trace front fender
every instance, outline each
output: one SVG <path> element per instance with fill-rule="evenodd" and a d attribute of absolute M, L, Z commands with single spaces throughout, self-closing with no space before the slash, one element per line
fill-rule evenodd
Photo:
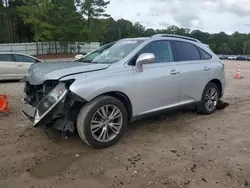
<path fill-rule="evenodd" d="M 94 81 L 95 82 L 91 81 L 88 82 L 88 79 L 84 80 L 77 80 L 73 83 L 72 84 L 69 89 L 72 92 L 83 98 L 87 101 L 90 101 L 96 97 L 104 93 L 111 92 L 119 92 L 123 93 L 129 97 L 129 98 L 133 98 L 133 94 L 129 88 L 131 87 L 127 87 L 125 80 L 121 80 L 121 78 L 120 77 L 119 81 L 112 78 L 112 80 L 107 80 L 103 81 L 102 79 Z"/>

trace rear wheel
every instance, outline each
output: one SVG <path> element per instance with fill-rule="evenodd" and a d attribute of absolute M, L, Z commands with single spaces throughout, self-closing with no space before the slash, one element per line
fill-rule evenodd
<path fill-rule="evenodd" d="M 84 105 L 80 112 L 78 116 L 77 123 L 77 128 L 80 138 L 87 144 L 92 147 L 97 148 L 105 148 L 110 146 L 116 143 L 121 137 L 126 130 L 127 122 L 127 114 L 126 109 L 121 101 L 113 97 L 109 96 L 101 96 L 88 103 Z"/>
<path fill-rule="evenodd" d="M 197 112 L 202 114 L 209 115 L 215 112 L 216 111 L 219 99 L 219 90 L 217 85 L 211 82 L 209 83 L 208 83 L 203 92 L 201 103 L 197 106 Z"/>

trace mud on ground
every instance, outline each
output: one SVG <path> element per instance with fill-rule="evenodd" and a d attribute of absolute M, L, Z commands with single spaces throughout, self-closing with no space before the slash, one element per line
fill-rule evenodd
<path fill-rule="evenodd" d="M 82 143 L 77 135 L 71 135 L 67 140 L 63 140 L 60 133 L 55 131 L 49 131 L 50 139 L 44 132 L 43 128 L 35 128 L 19 113 L 21 101 L 23 85 L 16 82 L 0 83 L 0 92 L 8 94 L 11 111 L 9 116 L 0 115 L 0 187 L 7 188 L 28 188 L 43 187 L 67 188 L 72 187 L 77 188 L 126 187 L 175 188 L 179 187 L 188 188 L 209 188 L 250 187 L 250 62 L 241 62 L 241 72 L 245 79 L 237 80 L 233 79 L 239 62 L 227 61 L 225 65 L 228 85 L 223 99 L 231 104 L 225 110 L 221 110 L 210 116 L 201 116 L 191 111 L 180 111 L 169 114 L 157 120 L 152 118 L 131 124 L 121 141 L 113 147 L 102 150 L 91 149 Z"/>

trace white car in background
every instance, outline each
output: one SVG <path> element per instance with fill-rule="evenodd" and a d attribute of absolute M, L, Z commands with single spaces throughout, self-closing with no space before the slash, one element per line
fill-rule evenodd
<path fill-rule="evenodd" d="M 43 62 L 43 61 L 32 56 L 20 53 L 10 52 L 0 52 L 0 80 L 15 80 L 22 79 L 28 72 L 29 67 L 33 64 Z"/>
<path fill-rule="evenodd" d="M 237 58 L 237 56 L 228 56 L 228 60 L 236 60 Z"/>
<path fill-rule="evenodd" d="M 76 54 L 75 59 L 76 60 L 80 60 L 87 56 L 88 54 L 89 58 L 92 58 L 98 55 L 112 46 L 115 42 L 111 42 L 111 43 L 106 44 L 84 55 L 82 54 Z"/>
<path fill-rule="evenodd" d="M 89 54 L 84 55 L 82 54 L 76 54 L 75 56 L 75 60 L 77 60 L 83 58 L 87 55 Z"/>

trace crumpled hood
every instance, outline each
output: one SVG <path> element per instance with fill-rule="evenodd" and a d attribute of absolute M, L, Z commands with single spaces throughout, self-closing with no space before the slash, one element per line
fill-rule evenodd
<path fill-rule="evenodd" d="M 78 74 L 88 72 L 102 70 L 108 68 L 110 64 L 95 64 L 91 63 L 71 62 L 45 62 L 41 63 L 38 63 L 34 64 L 29 68 L 27 78 L 30 84 L 35 85 L 39 85 L 43 83 L 44 81 L 49 80 L 57 80 L 63 77 L 70 75 Z"/>

